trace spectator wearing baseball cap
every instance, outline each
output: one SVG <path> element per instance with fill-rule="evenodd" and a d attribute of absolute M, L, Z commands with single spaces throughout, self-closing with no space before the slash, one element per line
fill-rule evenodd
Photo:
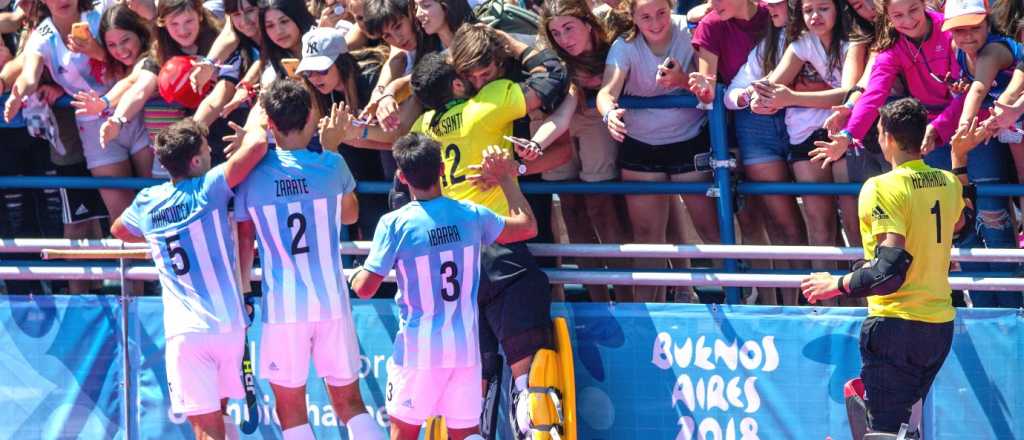
<path fill-rule="evenodd" d="M 344 32 L 333 28 L 317 27 L 303 35 L 301 41 L 302 57 L 295 71 L 312 92 L 315 110 L 323 116 L 320 134 L 320 142 L 326 149 L 338 151 L 345 159 L 356 180 L 380 181 L 389 179 L 382 164 L 391 159 L 390 146 L 396 136 L 396 132 L 386 133 L 378 127 L 366 125 L 361 121 L 353 121 L 355 113 L 369 102 L 370 94 L 378 79 L 381 65 L 386 61 L 383 53 L 375 49 L 368 49 L 352 52 L 348 51 Z M 386 196 L 368 194 L 360 196 L 360 220 L 356 223 L 357 232 L 365 239 L 372 237 L 377 219 L 386 212 Z M 337 122 L 328 129 L 326 123 L 333 119 Z M 342 144 L 357 148 L 342 148 Z M 332 111 L 336 117 L 331 119 Z"/>
<path fill-rule="evenodd" d="M 961 110 L 959 127 L 969 126 L 974 119 L 984 120 L 999 98 L 1005 94 L 1012 98 L 1020 91 L 1008 90 L 1016 66 L 1024 60 L 1024 46 L 1013 38 L 991 32 L 988 17 L 989 9 L 985 0 L 949 0 L 946 4 L 943 31 L 950 31 L 956 47 L 956 57 L 961 78 L 970 86 L 963 98 L 954 102 L 947 111 L 954 113 Z M 1010 183 L 1013 179 L 1011 155 L 1006 142 L 1021 143 L 1021 136 L 1007 125 L 999 135 L 979 144 L 968 152 L 954 149 L 955 163 L 967 163 L 966 173 L 970 182 L 999 183 Z M 957 243 L 959 247 L 1016 248 L 1008 198 L 1003 197 L 978 197 L 976 234 L 969 234 L 963 242 Z M 972 291 L 970 295 L 975 307 L 1022 307 L 1021 293 Z M 1014 271 L 1014 263 L 965 263 L 960 264 L 964 271 Z M 1015 124 L 1020 113 L 1006 107 L 996 107 L 995 114 L 1015 113 L 1017 117 L 999 118 Z M 993 118 L 993 129 L 998 125 Z"/>

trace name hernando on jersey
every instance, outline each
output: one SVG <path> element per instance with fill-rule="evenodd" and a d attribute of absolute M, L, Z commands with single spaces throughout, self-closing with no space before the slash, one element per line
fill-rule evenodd
<path fill-rule="evenodd" d="M 914 173 L 910 177 L 913 188 L 916 189 L 947 186 L 947 181 L 943 176 L 942 171 L 936 170 L 928 171 Z"/>

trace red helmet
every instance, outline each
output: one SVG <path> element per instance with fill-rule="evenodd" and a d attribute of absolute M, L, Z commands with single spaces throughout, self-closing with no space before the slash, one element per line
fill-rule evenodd
<path fill-rule="evenodd" d="M 161 96 L 167 103 L 175 103 L 189 109 L 197 109 L 203 98 L 212 90 L 213 80 L 203 86 L 200 94 L 193 90 L 189 81 L 189 74 L 194 64 L 193 58 L 189 56 L 174 56 L 162 66 L 158 76 L 158 88 Z"/>

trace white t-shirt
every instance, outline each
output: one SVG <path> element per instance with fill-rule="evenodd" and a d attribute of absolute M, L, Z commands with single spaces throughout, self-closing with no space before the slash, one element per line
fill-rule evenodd
<path fill-rule="evenodd" d="M 834 69 L 829 69 L 828 55 L 819 38 L 807 31 L 791 45 L 796 56 L 805 62 L 803 74 L 808 73 L 827 83 L 834 88 L 841 87 L 842 65 L 849 47 L 849 43 L 844 41 L 841 45 L 840 56 L 837 65 Z M 831 114 L 831 110 L 827 108 L 816 108 L 790 107 L 786 110 L 785 120 L 791 144 L 796 145 L 802 143 L 816 130 L 822 127 L 825 120 Z"/>
<path fill-rule="evenodd" d="M 671 109 L 627 109 L 625 116 L 625 122 L 629 137 L 651 145 L 662 145 L 690 140 L 698 135 L 706 120 L 705 111 L 692 108 L 675 108 Z M 651 51 L 642 35 L 638 35 L 628 43 L 622 36 L 615 40 L 610 49 L 605 64 L 614 66 L 627 74 L 622 95 L 645 97 L 685 94 L 682 89 L 670 89 L 656 85 L 657 67 L 664 62 L 666 56 L 657 56 Z M 667 55 L 676 59 L 682 66 L 685 72 L 693 72 L 694 52 L 685 16 L 672 15 L 671 20 L 672 39 Z"/>
<path fill-rule="evenodd" d="M 71 51 L 61 37 L 51 18 L 47 17 L 32 32 L 25 46 L 25 51 L 39 55 L 56 83 L 60 85 L 68 95 L 73 95 L 79 92 L 93 90 L 101 94 L 106 93 L 112 85 L 105 82 L 93 75 L 92 68 L 87 55 Z M 102 12 L 107 4 L 113 4 L 114 0 L 107 0 L 96 4 L 96 9 L 83 12 L 80 21 L 88 23 L 93 38 L 99 41 L 99 26 Z M 96 120 L 97 116 L 79 116 L 79 120 Z"/>

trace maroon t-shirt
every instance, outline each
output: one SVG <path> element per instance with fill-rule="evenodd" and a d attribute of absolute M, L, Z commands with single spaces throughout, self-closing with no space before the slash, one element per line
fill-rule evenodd
<path fill-rule="evenodd" d="M 746 61 L 749 54 L 759 41 L 761 36 L 770 24 L 771 18 L 767 9 L 763 4 L 758 3 L 757 10 L 754 16 L 749 20 L 742 20 L 735 18 L 723 21 L 714 9 L 703 17 L 696 28 L 692 41 L 695 50 L 706 50 L 718 56 L 717 73 L 717 83 L 725 85 L 729 84 Z"/>

